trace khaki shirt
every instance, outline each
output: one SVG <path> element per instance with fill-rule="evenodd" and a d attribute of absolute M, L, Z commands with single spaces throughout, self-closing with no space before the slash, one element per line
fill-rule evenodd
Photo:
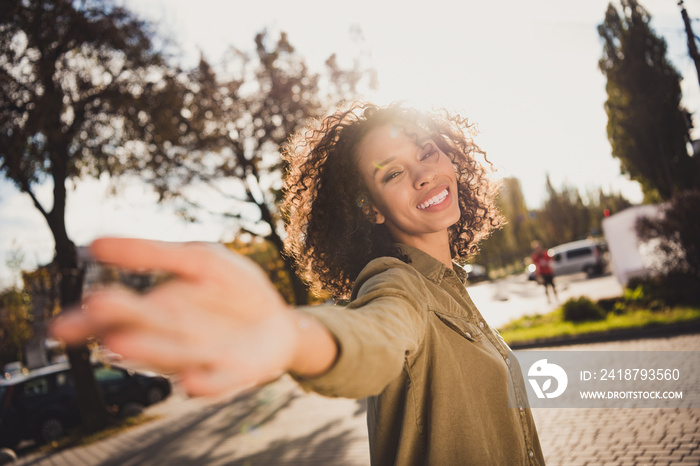
<path fill-rule="evenodd" d="M 385 257 L 373 260 L 364 268 L 355 283 L 351 302 L 346 308 L 335 306 L 314 306 L 301 309 L 321 321 L 334 335 L 339 346 L 339 356 L 332 368 L 321 376 L 309 379 L 297 378 L 303 388 L 328 396 L 369 399 L 367 416 L 372 465 L 538 465 L 544 462 L 534 422 L 528 405 L 523 378 L 518 362 L 497 331 L 490 328 L 474 305 L 464 286 L 466 275 L 461 268 L 448 269 L 439 261 L 417 249 L 402 245 L 412 262 L 407 264 L 395 258 Z"/>

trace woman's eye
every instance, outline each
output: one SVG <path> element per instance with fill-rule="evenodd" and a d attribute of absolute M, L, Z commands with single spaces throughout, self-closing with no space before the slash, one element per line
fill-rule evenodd
<path fill-rule="evenodd" d="M 390 181 L 398 176 L 402 172 L 398 171 L 394 171 L 396 172 L 391 172 L 387 174 L 388 175 L 384 178 L 384 182 L 386 182 Z"/>
<path fill-rule="evenodd" d="M 423 148 L 423 154 L 421 158 L 422 161 L 429 160 L 434 157 L 438 155 L 438 152 L 434 145 L 429 143 L 430 144 L 426 144 Z"/>

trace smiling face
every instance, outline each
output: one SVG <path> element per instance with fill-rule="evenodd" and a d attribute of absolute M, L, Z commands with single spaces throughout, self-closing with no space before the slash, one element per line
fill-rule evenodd
<path fill-rule="evenodd" d="M 440 150 L 425 132 L 411 125 L 386 124 L 372 129 L 363 139 L 357 148 L 357 160 L 359 169 L 368 191 L 377 222 L 385 224 L 395 240 L 422 249 L 427 245 L 448 244 L 448 228 L 459 220 L 458 190 L 454 166 L 448 156 Z"/>

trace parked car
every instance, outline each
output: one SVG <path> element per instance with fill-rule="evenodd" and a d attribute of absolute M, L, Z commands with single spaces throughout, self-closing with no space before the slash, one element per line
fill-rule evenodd
<path fill-rule="evenodd" d="M 26 375 L 19 375 L 0 382 L 0 446 L 13 447 L 23 440 L 33 439 L 38 443 L 46 443 L 62 437 L 67 429 L 81 424 L 75 388 L 68 364 L 62 363 L 35 370 Z M 93 370 L 109 411 L 117 415 L 140 412 L 140 408 L 159 402 L 171 394 L 172 389 L 168 378 L 155 374 L 134 372 L 113 365 L 95 364 Z"/>
<path fill-rule="evenodd" d="M 18 375 L 27 374 L 28 371 L 23 364 L 19 361 L 15 361 L 4 365 L 3 370 L 3 374 L 5 379 L 10 379 L 10 378 Z"/>
<path fill-rule="evenodd" d="M 468 280 L 472 284 L 477 282 L 484 281 L 489 279 L 488 270 L 485 266 L 478 264 L 467 264 L 463 266 L 463 268 L 467 274 Z"/>
<path fill-rule="evenodd" d="M 551 264 L 555 276 L 583 272 L 589 277 L 602 274 L 605 270 L 608 264 L 606 256 L 606 246 L 604 242 L 592 240 L 581 240 L 560 245 L 553 248 L 548 251 L 553 260 Z"/>

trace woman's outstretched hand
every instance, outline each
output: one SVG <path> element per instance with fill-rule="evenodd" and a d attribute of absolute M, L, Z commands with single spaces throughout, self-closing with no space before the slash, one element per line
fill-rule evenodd
<path fill-rule="evenodd" d="M 310 376 L 327 369 L 335 359 L 337 349 L 332 338 L 325 328 L 287 305 L 261 269 L 249 259 L 231 252 L 221 245 L 202 243 L 169 243 L 139 239 L 103 238 L 95 241 L 90 248 L 97 261 L 134 271 L 159 271 L 173 274 L 174 278 L 142 294 L 117 286 L 108 287 L 92 293 L 86 297 L 81 308 L 64 312 L 51 323 L 51 334 L 70 345 L 82 342 L 90 336 L 96 336 L 111 350 L 127 359 L 143 363 L 160 371 L 180 373 L 185 391 L 194 395 L 208 395 L 267 382 L 287 371 L 300 368 Z M 307 356 L 312 353 L 315 359 L 321 350 L 321 359 L 309 361 Z M 301 332 L 311 332 L 302 337 Z"/>

